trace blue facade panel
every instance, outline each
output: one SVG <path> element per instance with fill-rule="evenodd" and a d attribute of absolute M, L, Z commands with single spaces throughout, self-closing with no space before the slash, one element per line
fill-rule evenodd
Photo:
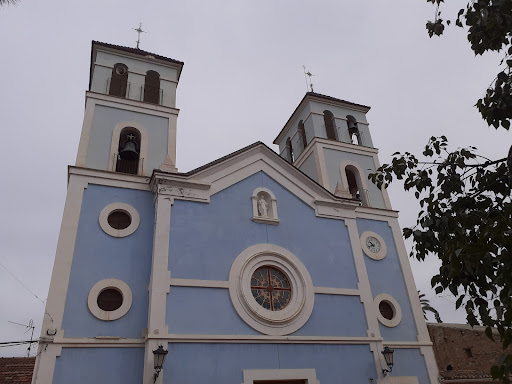
<path fill-rule="evenodd" d="M 122 337 L 141 338 L 143 334 L 143 329 L 147 327 L 148 305 L 148 288 L 151 269 L 154 217 L 153 193 L 149 192 L 93 185 L 89 185 L 84 192 L 70 277 L 63 320 L 63 327 L 66 337 L 118 336 Z M 103 321 L 96 318 L 89 312 L 87 301 L 89 292 L 96 283 L 107 278 L 120 279 L 130 287 L 133 297 L 132 305 L 127 314 L 115 321 Z M 140 218 L 140 225 L 134 233 L 124 238 L 114 238 L 105 233 L 99 225 L 99 215 L 104 207 L 115 202 L 128 203 L 138 211 Z"/>
<path fill-rule="evenodd" d="M 398 256 L 398 254 L 392 231 L 387 222 L 363 219 L 358 219 L 357 223 L 360 235 L 366 231 L 372 231 L 380 235 L 385 241 L 387 248 L 387 255 L 381 260 L 374 260 L 364 256 L 373 297 L 375 297 L 379 294 L 384 293 L 388 294 L 397 300 L 401 308 L 402 314 L 402 320 L 396 327 L 390 328 L 379 323 L 381 335 L 385 340 L 406 341 L 417 341 L 417 331 L 405 282 Z"/>
<path fill-rule="evenodd" d="M 318 381 L 323 384 L 340 384 L 367 383 L 370 377 L 376 378 L 375 362 L 373 354 L 368 345 L 324 345 L 290 344 L 222 344 L 172 343 L 168 345 L 169 350 L 164 369 L 164 383 L 195 384 L 199 383 L 220 384 L 239 384 L 243 382 L 243 370 L 268 369 L 315 369 Z"/>
<path fill-rule="evenodd" d="M 172 208 L 169 264 L 173 277 L 212 280 L 227 280 L 232 263 L 241 252 L 250 246 L 261 243 L 272 243 L 287 249 L 296 255 L 308 269 L 315 286 L 346 288 L 357 288 L 357 276 L 347 228 L 343 221 L 316 217 L 314 210 L 264 173 L 260 172 L 212 196 L 209 204 L 176 200 Z M 276 226 L 252 222 L 253 215 L 251 197 L 254 190 L 260 187 L 269 188 L 276 196 L 280 224 Z"/>
<path fill-rule="evenodd" d="M 56 359 L 53 384 L 88 384 L 92 383 L 127 384 L 142 384 L 144 363 L 144 348 L 111 348 L 63 348 L 60 356 Z"/>

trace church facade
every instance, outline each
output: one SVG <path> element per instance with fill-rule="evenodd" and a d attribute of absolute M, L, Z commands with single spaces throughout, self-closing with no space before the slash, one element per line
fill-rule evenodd
<path fill-rule="evenodd" d="M 367 175 L 379 166 L 378 151 L 374 148 L 366 116 L 369 107 L 311 92 L 307 93 L 275 140 L 279 154 L 259 142 L 189 172 L 181 173 L 176 167 L 176 136 L 177 128 L 176 89 L 184 63 L 137 49 L 93 42 L 89 88 L 76 164 L 68 169 L 68 190 L 33 379 L 33 384 L 54 383 L 279 384 L 382 383 L 419 384 L 438 382 L 438 372 L 397 218 L 386 193 L 367 181 Z M 383 352 L 391 351 L 395 362 L 389 365 Z M 159 357 L 166 357 L 159 367 Z"/>

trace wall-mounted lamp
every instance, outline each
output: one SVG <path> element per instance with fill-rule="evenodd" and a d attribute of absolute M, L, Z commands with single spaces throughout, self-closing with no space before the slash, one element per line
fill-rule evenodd
<path fill-rule="evenodd" d="M 154 357 L 154 366 L 155 372 L 154 377 L 154 381 L 156 384 L 156 379 L 158 378 L 159 374 L 163 367 L 165 359 L 168 353 L 168 351 L 163 349 L 163 345 L 159 345 L 157 349 L 153 351 Z"/>
<path fill-rule="evenodd" d="M 393 356 L 394 350 L 386 346 L 382 352 L 381 352 L 383 355 L 387 365 L 389 369 L 383 369 L 383 375 L 386 376 L 386 374 L 391 372 L 394 364 L 393 360 Z"/>

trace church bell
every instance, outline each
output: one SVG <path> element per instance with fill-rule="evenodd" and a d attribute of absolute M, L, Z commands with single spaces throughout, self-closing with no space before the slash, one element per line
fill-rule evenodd
<path fill-rule="evenodd" d="M 139 154 L 137 150 L 137 145 L 135 141 L 131 138 L 128 138 L 125 142 L 123 148 L 120 152 L 119 154 L 122 160 L 134 160 L 138 159 Z"/>

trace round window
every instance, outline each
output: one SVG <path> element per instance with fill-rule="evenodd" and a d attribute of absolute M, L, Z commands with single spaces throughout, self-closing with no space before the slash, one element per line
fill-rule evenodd
<path fill-rule="evenodd" d="M 123 75 L 126 73 L 127 68 L 123 66 L 119 66 L 116 68 L 116 72 L 117 74 L 122 76 Z"/>
<path fill-rule="evenodd" d="M 264 266 L 255 270 L 251 278 L 251 292 L 257 303 L 266 309 L 273 311 L 277 311 L 281 310 L 287 306 L 291 299 L 291 286 L 287 277 L 281 271 L 276 268 L 268 266 Z"/>
<path fill-rule="evenodd" d="M 389 302 L 385 301 L 381 301 L 379 304 L 379 311 L 384 318 L 388 320 L 392 320 L 394 316 L 394 312 L 392 307 Z"/>
<path fill-rule="evenodd" d="M 116 202 L 108 205 L 102 210 L 99 216 L 99 223 L 102 230 L 110 236 L 119 238 L 129 236 L 138 228 L 140 221 L 140 217 L 136 209 L 131 205 L 124 203 Z"/>
<path fill-rule="evenodd" d="M 125 211 L 118 210 L 110 213 L 107 220 L 109 225 L 113 228 L 117 230 L 122 230 L 128 228 L 131 223 L 131 216 Z"/>
<path fill-rule="evenodd" d="M 391 296 L 387 294 L 381 293 L 375 297 L 374 301 L 375 305 L 376 315 L 380 323 L 388 327 L 395 327 L 401 322 L 402 314 L 400 306 L 396 299 Z"/>
<path fill-rule="evenodd" d="M 122 294 L 119 290 L 112 288 L 108 288 L 100 292 L 97 299 L 97 303 L 99 308 L 105 311 L 113 311 L 121 307 L 123 302 L 123 298 Z"/>

